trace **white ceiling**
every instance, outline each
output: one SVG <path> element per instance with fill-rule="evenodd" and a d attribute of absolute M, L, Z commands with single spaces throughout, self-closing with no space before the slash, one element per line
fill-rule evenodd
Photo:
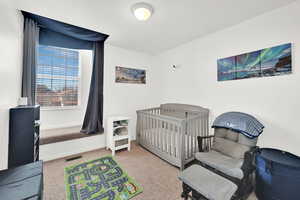
<path fill-rule="evenodd" d="M 16 0 L 18 9 L 22 9 L 65 22 L 102 32 L 110 35 L 107 42 L 114 45 L 133 50 L 141 51 L 152 54 L 156 54 L 197 38 L 239 23 L 243 21 L 272 10 L 286 5 L 296 0 L 144 0 L 154 6 L 154 14 L 149 21 L 143 22 L 136 20 L 132 14 L 130 9 L 133 4 L 140 1 L 136 0 Z"/>

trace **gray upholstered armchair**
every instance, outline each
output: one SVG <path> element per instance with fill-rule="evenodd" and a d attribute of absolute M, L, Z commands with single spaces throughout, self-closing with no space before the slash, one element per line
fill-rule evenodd
<path fill-rule="evenodd" d="M 212 128 L 214 128 L 214 135 L 210 136 L 198 137 L 199 152 L 195 153 L 195 162 L 200 165 L 193 165 L 186 169 L 179 175 L 179 179 L 183 181 L 183 188 L 182 197 L 186 200 L 190 197 L 194 200 L 203 199 L 211 199 L 242 200 L 247 199 L 249 195 L 253 190 L 252 177 L 255 168 L 253 164 L 255 154 L 258 149 L 256 146 L 258 136 L 263 132 L 264 126 L 254 117 L 248 114 L 239 112 L 227 112 L 217 117 L 213 123 Z M 192 196 L 188 195 L 191 191 Z"/>
<path fill-rule="evenodd" d="M 195 158 L 200 165 L 235 183 L 238 187 L 236 192 L 232 199 L 246 199 L 253 189 L 251 176 L 254 170 L 253 162 L 254 154 L 257 149 L 256 145 L 257 141 L 257 137 L 251 139 L 242 134 L 230 129 L 226 128 L 215 128 L 214 136 L 198 137 L 199 152 L 195 154 Z"/>

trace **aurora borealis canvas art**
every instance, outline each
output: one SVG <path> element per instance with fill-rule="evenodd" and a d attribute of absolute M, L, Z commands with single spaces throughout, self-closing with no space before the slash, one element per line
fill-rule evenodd
<path fill-rule="evenodd" d="M 220 59 L 218 61 L 218 81 L 233 80 L 249 78 L 256 77 L 261 77 L 274 76 L 286 74 L 290 74 L 292 71 L 291 47 L 291 43 L 287 43 L 289 44 L 285 44 L 252 52 L 243 54 L 236 56 Z"/>

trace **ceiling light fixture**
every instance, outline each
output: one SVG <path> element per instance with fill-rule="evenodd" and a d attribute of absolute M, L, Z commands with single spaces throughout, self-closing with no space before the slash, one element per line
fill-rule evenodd
<path fill-rule="evenodd" d="M 145 21 L 149 19 L 153 13 L 153 8 L 150 4 L 142 2 L 138 3 L 137 3 L 132 6 L 132 11 L 134 15 L 137 19 L 141 21 Z"/>

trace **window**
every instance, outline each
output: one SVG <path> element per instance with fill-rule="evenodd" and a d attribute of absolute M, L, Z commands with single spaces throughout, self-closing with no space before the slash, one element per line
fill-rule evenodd
<path fill-rule="evenodd" d="M 75 106 L 79 105 L 79 52 L 75 50 L 61 48 L 49 46 L 40 45 L 38 48 L 38 58 L 36 84 L 36 102 L 43 107 L 62 107 Z"/>

